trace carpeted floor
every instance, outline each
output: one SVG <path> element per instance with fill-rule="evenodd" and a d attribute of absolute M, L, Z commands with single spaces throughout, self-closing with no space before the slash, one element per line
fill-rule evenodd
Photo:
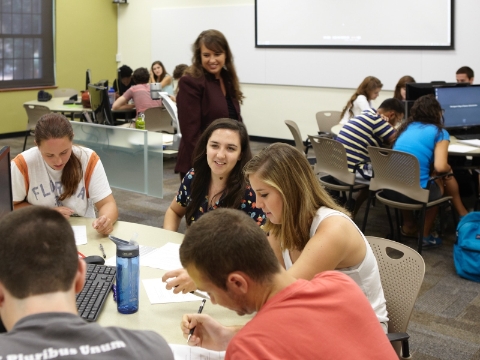
<path fill-rule="evenodd" d="M 462 279 L 456 275 L 453 263 L 452 248 L 455 237 L 452 221 L 447 216 L 446 227 L 442 247 L 423 251 L 423 255 L 426 265 L 425 278 L 410 321 L 408 331 L 411 337 L 410 343 L 413 359 L 420 360 L 439 359 L 454 360 L 480 359 L 480 284 Z M 119 208 L 120 220 L 139 223 L 157 227 L 162 227 L 164 215 L 178 188 L 180 181 L 178 175 L 173 172 L 175 159 L 165 159 L 164 164 L 164 199 L 150 197 L 145 195 L 117 189 L 112 189 Z M 370 210 L 366 235 L 385 237 L 389 231 L 387 218 L 383 207 L 378 204 Z M 11 146 L 13 156 L 21 152 L 23 145 L 23 138 L 1 139 L 0 146 L 7 145 Z M 252 152 L 256 153 L 267 144 L 252 141 Z M 463 199 L 467 207 L 471 210 L 475 199 L 473 197 Z M 355 219 L 359 226 L 363 218 L 364 206 Z M 406 244 L 415 248 L 415 239 L 404 238 Z M 185 223 L 183 219 L 179 232 L 185 232 Z M 27 147 L 33 146 L 33 140 L 30 136 Z"/>

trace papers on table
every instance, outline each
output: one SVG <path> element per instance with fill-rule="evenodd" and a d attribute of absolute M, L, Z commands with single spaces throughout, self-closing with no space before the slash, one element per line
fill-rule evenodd
<path fill-rule="evenodd" d="M 159 248 L 152 247 L 140 245 L 140 266 L 148 266 L 153 268 L 162 269 L 168 271 L 183 268 L 179 259 L 179 249 L 180 245 L 173 243 L 168 243 L 163 246 Z M 116 257 L 111 258 L 107 259 L 105 264 L 109 266 L 116 266 Z"/>
<path fill-rule="evenodd" d="M 474 148 L 474 147 L 466 145 L 456 144 L 450 144 L 448 148 L 449 153 L 450 152 L 463 153 L 469 153 L 467 152 L 478 150 Z"/>
<path fill-rule="evenodd" d="M 74 234 L 76 245 L 82 245 L 87 244 L 87 237 L 86 226 L 82 225 L 84 226 L 72 226 L 72 227 Z"/>
<path fill-rule="evenodd" d="M 166 290 L 166 283 L 159 278 L 157 279 L 146 279 L 142 280 L 145 289 L 151 304 L 173 303 L 184 302 L 197 301 L 201 301 L 203 298 L 194 294 L 189 293 L 185 294 L 174 294 L 173 290 Z"/>
<path fill-rule="evenodd" d="M 175 360 L 223 360 L 225 356 L 225 351 L 215 351 L 204 349 L 200 347 L 194 347 L 186 345 L 169 344 L 172 350 Z"/>
<path fill-rule="evenodd" d="M 480 147 L 480 139 L 464 140 L 458 140 L 457 138 L 457 142 L 460 143 L 472 146 L 479 147 Z"/>

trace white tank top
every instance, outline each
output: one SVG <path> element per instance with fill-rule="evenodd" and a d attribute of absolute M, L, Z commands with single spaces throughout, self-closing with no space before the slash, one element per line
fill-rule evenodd
<path fill-rule="evenodd" d="M 377 316 L 378 320 L 382 323 L 388 321 L 385 299 L 381 283 L 380 276 L 376 259 L 366 238 L 356 225 L 348 216 L 341 212 L 325 207 L 320 207 L 313 219 L 310 230 L 310 237 L 314 236 L 320 223 L 326 218 L 330 216 L 341 216 L 349 220 L 355 227 L 361 235 L 365 242 L 366 246 L 366 255 L 362 262 L 350 268 L 336 269 L 352 278 L 360 287 L 368 299 Z M 282 252 L 286 269 L 288 270 L 293 264 L 288 249 Z"/>

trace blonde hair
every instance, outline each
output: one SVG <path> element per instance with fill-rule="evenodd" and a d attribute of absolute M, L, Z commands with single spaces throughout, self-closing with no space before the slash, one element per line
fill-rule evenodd
<path fill-rule="evenodd" d="M 362 82 L 347 103 L 343 110 L 341 114 L 340 119 L 342 119 L 344 115 L 348 110 L 350 117 L 349 118 L 353 117 L 354 115 L 352 108 L 353 108 L 353 103 L 359 95 L 364 95 L 370 102 L 370 93 L 376 89 L 380 89 L 384 86 L 379 79 L 373 76 L 367 76 Z"/>
<path fill-rule="evenodd" d="M 253 157 L 244 167 L 244 174 L 248 182 L 250 175 L 255 175 L 263 182 L 279 191 L 283 199 L 282 224 L 273 224 L 268 219 L 263 229 L 280 240 L 281 248 L 291 250 L 303 250 L 310 238 L 310 227 L 317 211 L 320 207 L 325 206 L 349 215 L 347 211 L 336 203 L 324 189 L 316 177 L 304 154 L 292 146 L 281 143 L 275 143 L 262 150 L 259 154 Z"/>

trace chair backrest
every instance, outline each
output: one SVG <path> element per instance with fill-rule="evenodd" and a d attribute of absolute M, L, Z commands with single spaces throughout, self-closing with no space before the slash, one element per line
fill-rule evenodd
<path fill-rule="evenodd" d="M 302 139 L 300 131 L 297 124 L 296 125 L 295 121 L 289 120 L 285 120 L 285 123 L 291 132 L 294 138 L 296 148 L 303 153 L 305 153 L 305 146 Z"/>
<path fill-rule="evenodd" d="M 325 173 L 347 184 L 352 185 L 355 183 L 355 174 L 350 172 L 348 169 L 347 157 L 345 148 L 341 143 L 335 140 L 324 137 L 310 136 L 309 134 L 309 138 L 313 148 L 317 161 L 314 169 L 315 173 Z"/>
<path fill-rule="evenodd" d="M 77 90 L 68 88 L 58 88 L 53 91 L 53 97 L 70 97 L 74 95 L 78 95 L 80 93 Z M 80 98 L 79 100 L 81 100 Z"/>
<path fill-rule="evenodd" d="M 413 199 L 424 203 L 428 202 L 429 191 L 420 187 L 420 169 L 418 160 L 414 155 L 407 153 L 389 149 L 368 146 L 367 148 L 371 162 L 374 176 L 370 182 L 370 190 L 374 191 L 382 189 L 390 189 L 401 193 Z"/>
<path fill-rule="evenodd" d="M 40 119 L 40 117 L 51 112 L 49 108 L 47 106 L 39 105 L 30 105 L 24 104 L 24 107 L 26 111 L 28 119 L 27 128 L 28 129 L 34 129 L 38 120 Z"/>
<path fill-rule="evenodd" d="M 386 305 L 389 319 L 388 328 L 388 333 L 399 332 L 406 332 L 413 308 L 422 284 L 425 272 L 425 264 L 423 258 L 418 252 L 407 246 L 400 243 L 382 238 L 370 236 L 366 236 L 369 243 L 376 258 L 379 269 L 382 285 L 386 301 Z"/>
<path fill-rule="evenodd" d="M 331 133 L 331 128 L 339 123 L 341 119 L 340 118 L 341 112 L 339 111 L 320 111 L 316 113 L 316 119 L 318 126 L 319 131 L 325 133 Z"/>
<path fill-rule="evenodd" d="M 167 110 L 161 107 L 154 107 L 145 110 L 144 114 L 145 118 L 145 129 L 149 131 L 153 131 L 160 132 L 162 131 L 170 133 L 174 133 L 174 129 L 172 125 L 172 120 Z"/>

